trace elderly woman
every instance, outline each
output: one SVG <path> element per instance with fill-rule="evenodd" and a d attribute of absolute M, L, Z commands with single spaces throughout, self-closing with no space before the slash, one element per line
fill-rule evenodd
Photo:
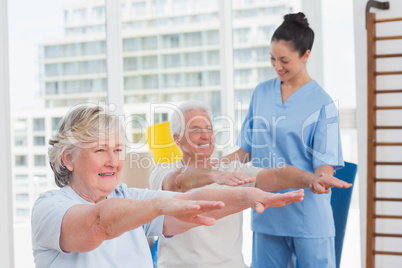
<path fill-rule="evenodd" d="M 301 201 L 304 194 L 303 190 L 282 194 L 270 194 L 254 188 L 219 188 L 198 189 L 185 193 L 180 193 L 129 188 L 125 185 L 117 186 L 122 167 L 125 136 L 117 117 L 107 113 L 101 107 L 79 106 L 70 111 L 63 120 L 54 139 L 50 140 L 49 160 L 55 175 L 56 184 L 62 189 L 47 192 L 37 199 L 32 211 L 32 231 L 33 249 L 36 267 L 86 267 L 152 267 L 152 260 L 147 242 L 146 236 L 172 236 L 200 225 L 211 225 L 219 218 L 251 207 L 261 213 L 267 206 L 283 206 L 289 203 Z"/>

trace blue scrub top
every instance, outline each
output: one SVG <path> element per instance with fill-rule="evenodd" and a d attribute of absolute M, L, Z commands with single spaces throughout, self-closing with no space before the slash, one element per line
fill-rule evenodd
<path fill-rule="evenodd" d="M 313 173 L 315 168 L 322 165 L 329 165 L 334 166 L 335 170 L 343 167 L 343 162 L 339 128 L 339 118 L 337 108 L 330 96 L 313 80 L 301 87 L 282 104 L 281 81 L 277 78 L 258 84 L 254 91 L 247 116 L 243 124 L 237 143 L 242 149 L 251 153 L 253 166 L 265 168 L 280 167 L 286 165 L 291 165 Z M 330 200 L 331 194 L 314 194 L 306 187 L 304 201 L 279 208 L 268 208 L 262 215 L 253 211 L 252 220 L 252 230 L 271 235 L 288 236 L 309 238 L 328 237 L 335 235 L 334 225 Z M 295 189 L 288 189 L 276 192 L 287 192 Z"/>

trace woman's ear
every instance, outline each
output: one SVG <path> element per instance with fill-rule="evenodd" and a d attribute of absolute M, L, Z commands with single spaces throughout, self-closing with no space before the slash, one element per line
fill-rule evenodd
<path fill-rule="evenodd" d="M 310 55 L 311 51 L 311 50 L 308 49 L 303 56 L 302 59 L 303 62 L 306 63 Z"/>
<path fill-rule="evenodd" d="M 62 158 L 63 163 L 65 166 L 69 171 L 73 171 L 74 167 L 72 160 L 72 157 L 70 153 L 63 153 Z"/>

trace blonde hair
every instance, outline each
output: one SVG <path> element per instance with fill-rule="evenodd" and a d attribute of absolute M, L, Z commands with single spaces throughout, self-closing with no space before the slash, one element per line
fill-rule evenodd
<path fill-rule="evenodd" d="M 63 119 L 54 138 L 49 140 L 50 147 L 48 151 L 49 161 L 52 169 L 55 175 L 55 182 L 57 186 L 62 187 L 69 185 L 72 178 L 72 172 L 67 169 L 62 159 L 63 154 L 69 154 L 74 162 L 79 154 L 80 148 L 85 148 L 86 143 L 90 143 L 105 139 L 117 134 L 121 135 L 124 142 L 125 138 L 125 131 L 117 116 L 106 112 L 102 107 L 98 106 L 81 105 L 73 108 L 69 111 Z"/>

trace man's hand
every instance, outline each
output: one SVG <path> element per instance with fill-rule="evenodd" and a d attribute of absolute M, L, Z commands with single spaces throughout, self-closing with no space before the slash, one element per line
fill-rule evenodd
<path fill-rule="evenodd" d="M 215 183 L 222 185 L 235 186 L 239 186 L 248 183 L 254 182 L 256 178 L 254 177 L 250 177 L 246 175 L 239 172 L 230 172 L 216 171 L 215 173 L 214 171 L 213 179 Z"/>
<path fill-rule="evenodd" d="M 254 209 L 256 212 L 261 213 L 268 207 L 281 207 L 294 202 L 299 202 L 303 200 L 304 196 L 304 190 L 302 189 L 295 191 L 285 193 L 281 194 L 279 193 L 275 193 L 265 192 L 256 188 L 253 189 L 258 190 L 253 192 L 255 193 L 251 193 L 248 198 L 250 203 L 250 207 Z"/>
<path fill-rule="evenodd" d="M 342 188 L 349 188 L 353 185 L 351 184 L 346 182 L 338 179 L 330 175 L 323 173 L 321 173 L 319 177 L 311 184 L 309 186 L 310 190 L 314 193 L 319 194 L 325 193 L 329 193 L 329 189 L 333 187 Z"/>
<path fill-rule="evenodd" d="M 222 202 L 218 201 L 207 201 L 189 200 L 185 200 L 174 198 L 167 198 L 161 197 L 161 214 L 163 215 L 172 216 L 182 221 L 196 224 L 201 225 L 213 225 L 216 220 L 211 217 L 201 216 L 200 214 L 211 211 L 221 209 L 226 205 Z"/>

